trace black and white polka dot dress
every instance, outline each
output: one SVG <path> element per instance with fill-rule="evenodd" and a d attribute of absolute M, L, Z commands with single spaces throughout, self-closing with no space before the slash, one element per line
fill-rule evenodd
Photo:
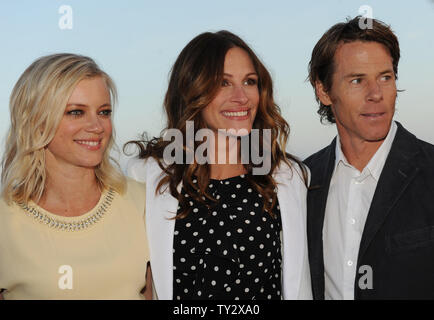
<path fill-rule="evenodd" d="M 186 218 L 176 220 L 175 227 L 173 250 L 174 271 L 173 286 L 173 299 L 228 299 L 233 300 L 244 299 L 281 299 L 281 248 L 280 235 L 281 227 L 280 210 L 278 204 L 273 209 L 274 217 L 267 213 L 262 211 L 263 199 L 261 195 L 255 191 L 244 175 L 221 180 L 210 180 L 208 192 L 218 201 L 209 210 L 205 205 L 191 199 L 182 191 L 183 196 L 187 197 L 188 203 L 193 209 Z"/>

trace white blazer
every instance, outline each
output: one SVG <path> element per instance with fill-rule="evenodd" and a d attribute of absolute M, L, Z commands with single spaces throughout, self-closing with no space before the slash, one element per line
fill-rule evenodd
<path fill-rule="evenodd" d="M 302 180 L 300 170 L 297 164 L 292 167 L 297 170 L 291 171 L 288 165 L 284 164 L 277 169 L 273 175 L 278 185 L 277 195 L 281 212 L 282 230 L 281 236 L 282 244 L 282 289 L 283 299 L 293 300 L 298 299 L 312 299 L 310 273 L 308 261 L 306 224 L 306 200 L 307 190 Z M 147 161 L 136 159 L 129 160 L 127 171 L 127 175 L 136 180 L 146 183 L 146 223 L 150 252 L 150 258 L 153 277 L 154 287 L 158 299 L 173 300 L 173 243 L 175 222 L 173 218 L 176 214 L 178 206 L 178 200 L 172 196 L 168 190 L 162 194 L 154 192 L 162 176 L 162 171 L 155 160 L 150 157 Z M 178 190 L 181 191 L 182 186 L 178 185 Z"/>

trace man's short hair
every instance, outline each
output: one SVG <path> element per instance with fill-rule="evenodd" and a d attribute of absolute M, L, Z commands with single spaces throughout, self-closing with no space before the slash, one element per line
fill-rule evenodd
<path fill-rule="evenodd" d="M 332 80 L 335 69 L 334 58 L 335 53 L 341 43 L 347 43 L 356 41 L 377 42 L 384 45 L 388 50 L 392 58 L 393 69 L 397 80 L 398 72 L 398 64 L 400 57 L 400 52 L 398 39 L 389 26 L 382 22 L 376 19 L 372 19 L 372 28 L 361 28 L 359 22 L 367 18 L 358 16 L 343 23 L 334 24 L 321 38 L 314 47 L 309 65 L 309 80 L 315 91 L 316 100 L 319 104 L 318 114 L 321 116 L 321 122 L 327 121 L 331 123 L 336 123 L 335 118 L 330 107 L 321 103 L 315 89 L 315 84 L 317 81 L 321 82 L 326 92 L 329 92 L 332 87 Z"/>

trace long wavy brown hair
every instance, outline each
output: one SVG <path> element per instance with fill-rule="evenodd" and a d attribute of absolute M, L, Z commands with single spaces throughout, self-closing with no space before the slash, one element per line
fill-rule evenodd
<path fill-rule="evenodd" d="M 186 157 L 186 121 L 194 121 L 195 134 L 199 129 L 208 127 L 202 117 L 201 112 L 214 98 L 220 89 L 223 79 L 225 56 L 229 49 L 236 47 L 240 48 L 248 53 L 258 76 L 259 104 L 256 116 L 253 125 L 253 129 L 271 129 L 271 146 L 262 146 L 262 130 L 259 130 L 260 149 L 269 148 L 271 169 L 267 175 L 252 175 L 252 170 L 255 166 L 251 161 L 244 165 L 247 172 L 246 177 L 260 194 L 265 198 L 273 201 L 264 201 L 263 210 L 271 214 L 277 201 L 276 190 L 277 184 L 272 175 L 278 165 L 284 161 L 292 170 L 292 163 L 297 163 L 300 167 L 303 178 L 306 184 L 307 173 L 302 163 L 296 158 L 285 151 L 290 129 L 288 124 L 281 115 L 279 106 L 274 102 L 273 95 L 272 79 L 268 71 L 255 54 L 245 42 L 233 33 L 226 31 L 221 31 L 214 33 L 206 32 L 199 35 L 189 42 L 179 55 L 171 71 L 169 83 L 164 102 L 164 107 L 167 118 L 167 124 L 160 136 L 148 139 L 145 133 L 141 140 L 131 141 L 124 146 L 124 150 L 130 143 L 139 147 L 139 158 L 144 159 L 151 157 L 155 159 L 164 173 L 155 191 L 162 193 L 168 187 L 171 195 L 179 200 L 180 208 L 175 218 L 182 218 L 188 215 L 190 208 L 187 204 L 186 198 L 176 189 L 181 182 L 185 192 L 196 201 L 203 203 L 209 207 L 205 199 L 216 201 L 206 190 L 210 181 L 210 169 L 209 164 L 199 164 L 195 161 L 191 164 L 174 164 L 166 165 L 163 160 L 164 149 L 173 142 L 163 140 L 164 131 L 175 128 L 183 133 L 184 160 Z M 195 141 L 195 150 L 200 143 Z M 193 183 L 193 179 L 197 179 L 197 183 Z"/>

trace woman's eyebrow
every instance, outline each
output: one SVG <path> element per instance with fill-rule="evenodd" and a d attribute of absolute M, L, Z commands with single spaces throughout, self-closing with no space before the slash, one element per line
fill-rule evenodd
<path fill-rule="evenodd" d="M 244 76 L 249 76 L 253 75 L 257 76 L 259 75 L 255 72 L 251 72 L 247 74 Z M 228 73 L 224 73 L 223 75 L 229 77 L 233 77 L 233 75 Z"/>
<path fill-rule="evenodd" d="M 68 102 L 67 107 L 71 106 L 84 107 L 88 108 L 89 106 L 85 104 L 79 103 L 69 103 Z M 108 106 L 111 107 L 111 104 L 109 103 L 105 103 L 98 107 L 99 108 Z"/>

